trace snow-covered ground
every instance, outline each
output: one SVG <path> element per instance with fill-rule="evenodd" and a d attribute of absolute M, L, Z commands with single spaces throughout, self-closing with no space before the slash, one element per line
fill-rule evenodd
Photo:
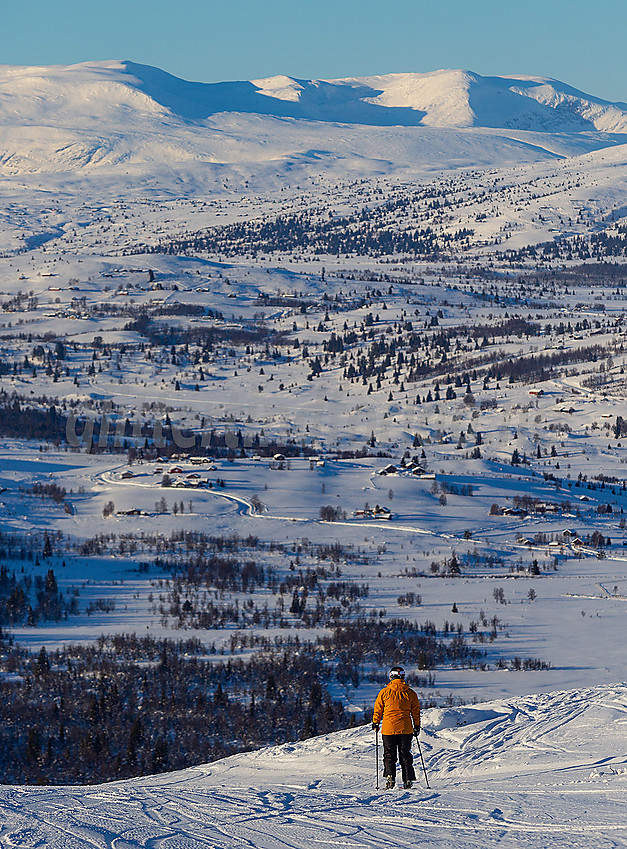
<path fill-rule="evenodd" d="M 494 77 L 456 71 L 310 82 L 287 77 L 203 86 L 133 63 L 107 62 L 63 68 L 2 68 L 0 233 L 0 398 L 12 402 L 138 424 L 165 421 L 232 440 L 240 432 L 247 450 L 205 465 L 68 449 L 67 440 L 4 438 L 0 444 L 0 532 L 27 540 L 53 534 L 57 551 L 50 558 L 7 558 L 7 567 L 42 579 L 52 567 L 62 593 L 76 594 L 78 611 L 63 620 L 13 628 L 15 639 L 32 651 L 131 631 L 158 637 L 197 637 L 228 652 L 234 630 L 182 630 L 157 608 L 165 576 L 146 538 L 191 532 L 259 539 L 263 563 L 288 578 L 301 546 L 339 545 L 341 578 L 370 588 L 360 602 L 364 613 L 431 623 L 440 636 L 460 627 L 472 646 L 486 652 L 483 668 L 442 663 L 420 696 L 445 706 L 425 712 L 422 742 L 432 787 L 385 793 L 374 788 L 374 738 L 368 726 L 237 756 L 186 771 L 94 787 L 0 788 L 0 846 L 183 849 L 194 847 L 426 846 L 607 849 L 627 845 L 625 822 L 627 690 L 627 630 L 626 439 L 614 430 L 626 413 L 625 280 L 618 266 L 565 279 L 543 257 L 511 265 L 500 252 L 565 236 L 587 240 L 600 233 L 622 240 L 627 222 L 627 105 L 604 102 L 551 79 Z M 142 252 L 216 225 L 268 221 L 293 214 L 314 221 L 378 219 L 390 233 L 429 228 L 440 237 L 468 230 L 457 251 L 438 256 L 321 254 L 296 247 L 243 254 Z M 329 680 L 330 693 L 361 718 L 379 687 L 365 674 L 358 684 Z M 396 346 L 377 380 L 347 373 L 378 342 Z M 549 366 L 520 381 L 486 375 L 489 367 L 543 355 Z M 303 456 L 274 461 L 251 448 L 260 437 L 298 446 Z M 147 337 L 138 316 L 177 336 L 176 344 Z M 284 595 L 261 586 L 254 599 L 284 610 Z M 99 535 L 110 535 L 104 554 L 84 554 L 80 545 Z M 288 617 L 301 639 L 315 639 L 325 631 Z M 61 502 L 28 491 L 53 485 L 67 490 Z M 272 637 L 294 632 L 247 622 L 241 627 Z M 513 670 L 514 657 L 544 661 L 546 669 Z M 366 504 L 390 509 L 389 520 L 360 515 Z M 430 366 L 408 381 L 411 355 Z M 399 463 L 412 455 L 428 474 L 416 474 Z M 253 599 L 250 593 L 221 591 L 226 602 Z M 544 506 L 512 513 L 523 496 Z M 329 349 L 332 335 L 346 339 L 342 352 Z M 324 521 L 320 510 L 339 509 L 336 522 Z M 596 532 L 612 539 L 600 548 L 589 540 Z M 319 565 L 313 548 L 304 566 Z M 579 248 L 565 265 L 580 264 Z M 447 571 L 454 556 L 462 573 Z M 512 466 L 515 449 L 526 461 Z"/>
<path fill-rule="evenodd" d="M 87 847 L 182 849 L 248 847 L 252 849 L 307 849 L 313 846 L 343 846 L 361 849 L 388 847 L 459 847 L 463 849 L 547 849 L 616 849 L 627 845 L 626 805 L 627 801 L 627 687 L 615 685 L 490 702 L 463 708 L 425 711 L 421 743 L 430 786 L 427 790 L 418 755 L 415 762 L 418 780 L 412 789 L 376 790 L 375 736 L 368 726 L 240 755 L 184 771 L 104 785 L 82 787 L 0 788 L 0 846 L 57 849 Z"/>
<path fill-rule="evenodd" d="M 435 696 L 465 700 L 622 680 L 627 672 L 623 641 L 627 598 L 626 557 L 619 520 L 597 515 L 595 506 L 606 499 L 598 490 L 582 516 L 569 515 L 514 517 L 489 515 L 493 502 L 507 504 L 515 494 L 554 499 L 553 489 L 525 472 L 512 476 L 513 467 L 475 461 L 475 469 L 460 470 L 454 458 L 441 461 L 448 473 L 437 472 L 440 482 L 473 487 L 473 497 L 449 494 L 443 507 L 431 481 L 405 475 L 379 476 L 382 459 L 327 460 L 322 468 L 298 457 L 281 469 L 269 459 L 218 460 L 209 467 L 182 462 L 182 481 L 191 473 L 209 481 L 225 480 L 226 488 L 162 488 L 158 463 L 135 464 L 129 468 L 114 457 L 34 451 L 23 444 L 18 455 L 10 443 L 0 452 L 4 529 L 44 532 L 56 528 L 73 540 L 86 540 L 101 532 L 119 535 L 168 534 L 184 529 L 215 534 L 233 533 L 293 545 L 306 538 L 316 544 L 332 541 L 364 552 L 370 562 L 342 562 L 342 577 L 370 587 L 369 597 L 362 599 L 363 612 L 384 608 L 389 616 L 407 616 L 435 623 L 437 630 L 499 617 L 501 636 L 494 645 L 488 645 L 488 668 L 483 671 L 447 667 L 437 670 Z M 34 650 L 74 641 L 93 641 L 102 633 L 136 632 L 176 638 L 184 634 L 227 646 L 232 632 L 176 631 L 172 620 L 166 627 L 151 600 L 162 570 L 138 574 L 137 563 L 152 559 L 149 549 L 131 556 L 115 545 L 105 557 L 83 557 L 74 549 L 28 569 L 43 576 L 52 565 L 64 590 L 80 589 L 80 613 L 66 620 L 15 629 L 16 640 Z M 559 535 L 569 526 L 611 534 L 614 543 L 602 560 L 585 547 L 580 550 L 567 541 L 559 545 L 520 543 L 540 533 Z M 18 487 L 53 480 L 67 490 L 71 514 L 54 503 L 22 493 Z M 539 658 L 553 665 L 551 670 L 514 672 L 495 666 L 515 656 Z M 450 558 L 453 550 L 462 562 L 461 576 L 433 576 L 429 564 Z M 366 503 L 390 506 L 393 519 L 379 522 L 351 515 Z M 338 693 L 359 711 L 373 696 L 373 686 L 364 683 L 357 689 Z M 331 523 L 320 520 L 321 505 L 343 505 L 347 518 Z M 116 611 L 85 613 L 89 603 L 103 598 L 116 600 Z M 400 606 L 398 597 L 412 592 L 420 595 L 419 607 Z M 286 556 L 266 557 L 282 574 L 289 574 Z M 537 577 L 525 571 L 535 557 L 543 567 Z M 117 513 L 104 519 L 101 510 L 111 500 Z M 250 505 L 254 497 L 262 499 L 263 511 L 255 514 Z M 262 592 L 260 597 L 274 606 L 279 596 Z M 173 514 L 172 504 L 184 503 L 184 513 Z M 156 503 L 166 497 L 167 513 Z M 233 593 L 243 604 L 248 594 Z M 134 508 L 145 515 L 123 515 Z M 558 498 L 577 498 L 567 491 Z M 524 572 L 511 570 L 524 563 Z M 557 571 L 549 565 L 557 558 Z"/>

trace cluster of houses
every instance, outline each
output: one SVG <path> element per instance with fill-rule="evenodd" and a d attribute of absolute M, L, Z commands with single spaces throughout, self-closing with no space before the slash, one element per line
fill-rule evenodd
<path fill-rule="evenodd" d="M 410 474 L 425 479 L 435 479 L 435 474 L 429 474 L 425 468 L 415 458 L 406 463 L 403 459 L 398 466 L 393 464 L 389 464 L 379 470 L 378 474 L 384 476 L 398 474 Z"/>
<path fill-rule="evenodd" d="M 497 515 L 523 517 L 527 517 L 532 513 L 535 515 L 558 515 L 561 511 L 560 505 L 556 503 L 538 501 L 534 501 L 532 510 L 531 511 L 519 506 L 503 506 L 493 505 L 490 511 L 491 515 Z"/>
<path fill-rule="evenodd" d="M 214 462 L 213 458 L 204 456 L 191 456 L 185 453 L 173 453 L 170 458 L 157 457 L 155 462 L 158 464 L 164 465 L 172 461 L 176 461 L 187 462 L 193 465 L 209 465 L 213 466 Z"/>
<path fill-rule="evenodd" d="M 187 474 L 184 479 L 179 479 L 170 485 L 174 488 L 198 488 L 207 485 L 208 481 L 206 479 L 202 479 L 200 475 L 196 473 Z M 181 474 L 181 472 L 170 470 L 168 474 Z"/>
<path fill-rule="evenodd" d="M 180 465 L 175 465 L 168 468 L 166 464 L 169 462 L 166 458 L 158 457 L 156 466 L 153 471 L 153 475 L 163 475 L 174 476 L 185 475 L 185 478 L 180 478 L 170 485 L 175 488 L 180 488 L 201 487 L 207 483 L 198 472 L 188 472 Z M 205 465 L 204 471 L 215 471 L 216 469 L 211 458 L 202 457 L 190 457 L 187 455 L 174 455 L 171 459 L 180 458 L 193 465 Z M 127 480 L 135 477 L 135 473 L 130 470 L 125 470 L 120 476 L 122 480 Z"/>
<path fill-rule="evenodd" d="M 372 508 L 367 507 L 363 509 L 353 511 L 353 518 L 359 518 L 380 519 L 391 520 L 393 513 L 387 508 L 376 505 Z"/>
<path fill-rule="evenodd" d="M 582 547 L 586 544 L 584 542 L 579 536 L 578 538 L 576 531 L 569 529 L 565 529 L 561 532 L 563 539 L 562 541 L 553 540 L 549 542 L 547 547 L 550 549 L 555 549 L 563 547 L 565 545 L 570 544 L 573 548 Z M 532 540 L 525 537 L 520 536 L 516 539 L 518 544 L 528 546 L 539 545 Z"/>

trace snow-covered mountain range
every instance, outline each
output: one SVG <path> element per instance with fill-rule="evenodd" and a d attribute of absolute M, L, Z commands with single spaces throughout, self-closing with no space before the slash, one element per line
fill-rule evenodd
<path fill-rule="evenodd" d="M 33 124 L 45 118 L 59 124 L 70 114 L 88 123 L 92 117 L 127 118 L 130 113 L 157 118 L 174 117 L 192 122 L 201 121 L 217 113 L 236 112 L 328 122 L 382 126 L 425 126 L 443 128 L 475 127 L 557 132 L 627 132 L 627 103 L 611 103 L 582 92 L 553 79 L 529 76 L 509 77 L 486 77 L 464 70 L 441 70 L 429 73 L 403 73 L 332 80 L 303 80 L 281 75 L 259 80 L 205 84 L 183 80 L 156 68 L 127 61 L 85 63 L 66 67 L 3 67 L 0 71 L 0 85 L 4 96 L 1 117 L 3 125 L 19 122 Z"/>
<path fill-rule="evenodd" d="M 299 80 L 285 75 L 250 81 L 210 83 L 187 82 L 158 69 L 126 60 L 47 67 L 0 66 L 0 173 L 15 174 L 143 164 L 158 169 L 160 164 L 283 162 L 306 156 L 357 159 L 364 165 L 374 159 L 384 171 L 387 164 L 437 167 L 504 164 L 558 155 L 571 155 L 625 141 L 627 130 L 627 103 L 610 103 L 554 80 L 538 77 L 484 77 L 468 71 L 448 70 L 332 80 Z"/>

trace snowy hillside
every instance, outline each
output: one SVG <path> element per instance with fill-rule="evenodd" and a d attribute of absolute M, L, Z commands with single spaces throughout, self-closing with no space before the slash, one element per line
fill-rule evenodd
<path fill-rule="evenodd" d="M 111 61 L 48 67 L 0 66 L 0 170 L 4 175 L 114 167 L 121 169 L 141 164 L 158 173 L 160 166 L 198 167 L 198 163 L 265 163 L 299 165 L 301 158 L 311 158 L 319 173 L 337 160 L 348 171 L 385 173 L 399 167 L 461 167 L 534 161 L 601 148 L 616 143 L 627 130 L 627 104 L 606 102 L 553 80 L 534 77 L 484 77 L 465 71 L 442 71 L 335 80 L 297 80 L 283 75 L 261 80 L 205 84 L 184 81 L 154 67 L 128 62 Z"/>
<path fill-rule="evenodd" d="M 425 711 L 421 737 L 431 788 L 427 790 L 417 757 L 418 782 L 412 790 L 375 790 L 375 738 L 368 725 L 326 736 L 238 755 L 225 760 L 179 772 L 91 787 L 45 788 L 3 787 L 0 791 L 0 846 L 58 848 L 72 846 L 154 847 L 188 849 L 245 846 L 254 849 L 309 849 L 313 846 L 382 847 L 446 847 L 518 849 L 621 847 L 627 845 L 626 804 L 627 687 L 619 685 L 506 700 L 457 709 Z"/>

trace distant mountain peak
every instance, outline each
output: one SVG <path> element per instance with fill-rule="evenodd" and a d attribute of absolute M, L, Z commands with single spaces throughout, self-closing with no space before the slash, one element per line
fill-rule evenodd
<path fill-rule="evenodd" d="M 298 102 L 304 87 L 303 83 L 291 77 L 283 75 L 277 75 L 272 77 L 263 79 L 251 80 L 252 84 L 257 87 L 257 93 L 270 97 L 285 101 L 294 102 Z"/>

